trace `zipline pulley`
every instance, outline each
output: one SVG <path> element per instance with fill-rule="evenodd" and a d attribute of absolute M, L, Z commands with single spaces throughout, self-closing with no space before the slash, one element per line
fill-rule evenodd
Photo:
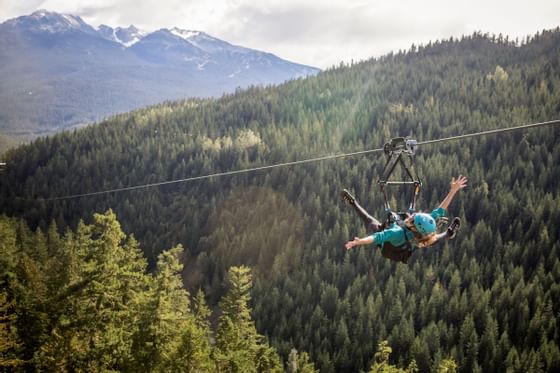
<path fill-rule="evenodd" d="M 417 140 L 400 137 L 395 137 L 389 142 L 384 145 L 384 151 L 387 156 L 396 155 L 403 153 L 411 155 L 414 155 L 417 145 Z"/>

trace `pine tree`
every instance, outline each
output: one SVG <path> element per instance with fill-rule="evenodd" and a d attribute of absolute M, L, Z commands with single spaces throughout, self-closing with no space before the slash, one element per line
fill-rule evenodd
<path fill-rule="evenodd" d="M 473 316 L 469 314 L 461 326 L 460 331 L 459 345 L 460 351 L 462 357 L 461 362 L 461 372 L 473 372 L 477 369 L 478 363 L 479 339 L 474 325 Z"/>
<path fill-rule="evenodd" d="M 458 369 L 457 365 L 454 360 L 450 359 L 445 359 L 443 360 L 442 360 L 438 368 L 438 373 L 457 373 Z"/>
<path fill-rule="evenodd" d="M 206 302 L 205 296 L 203 290 L 199 289 L 194 299 L 193 306 L 193 311 L 195 318 L 198 327 L 205 330 L 209 330 L 210 326 L 210 322 L 209 319 L 212 313 Z"/>
<path fill-rule="evenodd" d="M 20 344 L 17 334 L 16 325 L 17 314 L 14 312 L 15 302 L 9 302 L 6 291 L 3 288 L 0 294 L 0 369 L 7 371 L 14 371 L 22 362 L 18 357 L 18 351 Z"/>
<path fill-rule="evenodd" d="M 374 361 L 370 368 L 369 373 L 405 373 L 409 371 L 397 367 L 393 365 L 389 364 L 389 358 L 392 352 L 392 349 L 389 345 L 387 341 L 381 341 L 378 345 L 378 349 L 374 356 Z M 418 368 L 414 364 L 410 364 L 410 373 Z"/>
<path fill-rule="evenodd" d="M 315 369 L 314 364 L 309 361 L 309 355 L 305 352 L 299 354 L 296 349 L 291 349 L 286 365 L 286 369 L 287 373 L 318 373 L 319 371 Z"/>
<path fill-rule="evenodd" d="M 254 323 L 251 317 L 251 311 L 249 307 L 251 283 L 251 273 L 248 267 L 243 266 L 239 267 L 231 267 L 228 273 L 230 288 L 220 302 L 220 307 L 222 314 L 219 319 L 216 340 L 216 346 L 218 350 L 217 358 L 220 369 L 229 372 L 257 372 L 263 369 L 270 371 L 282 371 L 281 363 L 275 351 L 269 348 L 263 337 L 257 333 Z"/>
<path fill-rule="evenodd" d="M 64 370 L 83 370 L 96 371 L 126 367 L 131 357 L 131 342 L 139 312 L 140 299 L 147 286 L 146 273 L 146 263 L 139 250 L 137 242 L 132 238 L 127 239 L 112 211 L 94 216 L 94 224 L 90 226 L 80 225 L 75 236 L 71 235 L 66 236 L 65 248 L 73 259 L 74 273 L 69 277 L 70 281 L 46 303 L 52 307 L 56 304 L 56 312 L 53 316 L 53 324 L 38 354 L 38 366 Z"/>

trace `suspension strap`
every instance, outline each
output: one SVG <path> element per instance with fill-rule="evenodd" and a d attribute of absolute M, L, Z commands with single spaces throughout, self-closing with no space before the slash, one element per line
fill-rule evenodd
<path fill-rule="evenodd" d="M 384 207 L 388 214 L 390 221 L 392 216 L 392 210 L 388 200 L 387 192 L 385 187 L 388 185 L 413 185 L 414 189 L 412 199 L 408 206 L 408 212 L 411 213 L 415 211 L 416 201 L 421 189 L 422 185 L 413 167 L 414 156 L 417 144 L 416 140 L 400 137 L 398 137 L 385 144 L 384 151 L 387 157 L 387 161 L 383 170 L 381 178 L 378 180 L 378 184 L 384 197 Z M 388 181 L 396 167 L 398 163 L 404 169 L 409 180 Z M 410 159 L 409 166 L 405 160 L 406 156 Z"/>

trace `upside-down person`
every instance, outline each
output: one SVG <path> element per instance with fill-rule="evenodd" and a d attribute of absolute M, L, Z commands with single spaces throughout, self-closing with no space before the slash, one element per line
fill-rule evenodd
<path fill-rule="evenodd" d="M 345 189 L 342 193 L 342 198 L 352 206 L 366 225 L 369 235 L 362 238 L 356 237 L 344 245 L 348 251 L 356 246 L 371 244 L 381 248 L 382 255 L 393 260 L 406 262 L 416 248 L 425 248 L 433 245 L 443 239 L 453 239 L 460 225 L 460 219 L 455 217 L 449 227 L 443 233 L 437 233 L 436 219 L 445 217 L 448 208 L 456 193 L 467 186 L 467 178 L 461 175 L 457 179 L 453 178 L 450 183 L 450 191 L 438 207 L 430 213 L 417 213 L 409 214 L 402 220 L 398 219 L 385 227 L 363 209 L 352 195 Z"/>

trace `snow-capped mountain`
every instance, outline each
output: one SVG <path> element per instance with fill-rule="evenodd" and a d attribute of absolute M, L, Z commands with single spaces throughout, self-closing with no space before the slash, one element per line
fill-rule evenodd
<path fill-rule="evenodd" d="M 251 51 L 250 49 L 241 47 L 235 46 L 227 42 L 213 37 L 203 32 L 197 31 L 184 30 L 177 28 L 172 28 L 170 31 L 174 34 L 182 38 L 193 45 L 209 53 L 222 52 L 228 51 L 229 52 L 234 52 L 245 53 Z"/>
<path fill-rule="evenodd" d="M 121 44 L 126 47 L 129 47 L 139 41 L 149 33 L 138 29 L 135 26 L 131 25 L 127 28 L 120 28 L 122 27 L 112 28 L 109 26 L 104 25 L 100 25 L 98 29 L 98 33 L 103 37 L 108 40 L 116 42 Z"/>
<path fill-rule="evenodd" d="M 191 68 L 203 61 L 210 58 L 208 54 L 182 38 L 173 33 L 167 29 L 161 29 L 147 35 L 139 41 L 130 47 L 130 51 L 142 59 L 153 63 L 162 64 L 168 64 L 172 66 L 177 66 L 187 68 Z"/>
<path fill-rule="evenodd" d="M 30 15 L 8 20 L 0 25 L 0 77 L 2 84 L 0 91 L 0 132 L 7 134 L 20 134 L 48 132 L 98 120 L 112 114 L 163 101 L 198 96 L 218 96 L 241 87 L 263 84 L 277 84 L 288 80 L 318 73 L 318 69 L 284 60 L 272 54 L 234 45 L 199 31 L 185 30 L 174 27 L 148 32 L 140 30 L 132 25 L 126 28 L 102 25 L 95 28 L 83 21 L 80 17 L 41 10 Z"/>
<path fill-rule="evenodd" d="M 66 14 L 61 14 L 44 10 L 40 10 L 35 12 L 29 16 L 23 16 L 4 22 L 7 26 L 23 28 L 35 32 L 45 32 L 53 34 L 77 30 L 91 34 L 95 34 L 96 30 L 82 20 L 79 16 L 75 16 Z"/>

